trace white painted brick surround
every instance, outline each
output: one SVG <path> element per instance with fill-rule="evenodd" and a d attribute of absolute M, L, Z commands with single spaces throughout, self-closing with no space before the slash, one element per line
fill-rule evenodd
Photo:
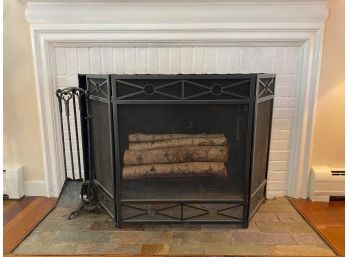
<path fill-rule="evenodd" d="M 296 93 L 296 74 L 299 49 L 294 47 L 210 47 L 134 47 L 126 48 L 122 47 L 64 48 L 55 48 L 56 74 L 56 84 L 58 88 L 73 86 L 77 86 L 77 74 L 176 74 L 180 73 L 184 74 L 241 73 L 276 73 L 276 81 L 273 126 L 272 130 L 267 195 L 269 197 L 286 195 L 287 190 L 289 163 L 289 158 L 293 125 Z M 72 150 L 76 155 L 76 145 Z"/>

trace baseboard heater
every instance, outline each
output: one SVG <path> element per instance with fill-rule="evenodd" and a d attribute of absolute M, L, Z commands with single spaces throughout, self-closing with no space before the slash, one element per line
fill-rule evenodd
<path fill-rule="evenodd" d="M 315 166 L 311 168 L 310 181 L 310 189 L 309 198 L 313 201 L 320 201 L 327 202 L 332 198 L 337 198 L 344 197 L 345 193 L 345 169 L 332 169 L 327 166 Z"/>

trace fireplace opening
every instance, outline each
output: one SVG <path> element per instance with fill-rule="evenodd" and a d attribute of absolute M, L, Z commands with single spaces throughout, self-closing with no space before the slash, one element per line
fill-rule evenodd
<path fill-rule="evenodd" d="M 270 74 L 185 75 L 79 75 L 79 86 L 87 92 L 85 101 L 80 105 L 85 176 L 90 177 L 97 186 L 97 193 L 100 204 L 114 217 L 117 227 L 129 223 L 235 223 L 247 228 L 249 219 L 264 200 L 265 196 L 273 103 L 275 76 Z"/>

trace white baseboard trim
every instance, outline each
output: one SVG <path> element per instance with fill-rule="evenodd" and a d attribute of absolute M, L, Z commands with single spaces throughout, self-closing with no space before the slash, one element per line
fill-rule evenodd
<path fill-rule="evenodd" d="M 25 181 L 24 184 L 24 192 L 26 196 L 48 196 L 47 186 L 45 181 L 43 180 L 39 180 L 37 181 Z"/>

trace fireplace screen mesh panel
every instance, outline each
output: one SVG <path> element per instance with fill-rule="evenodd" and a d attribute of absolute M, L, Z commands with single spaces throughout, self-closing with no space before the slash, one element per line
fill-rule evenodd
<path fill-rule="evenodd" d="M 212 152 L 215 148 L 226 148 L 228 153 L 227 159 L 224 164 L 227 173 L 220 172 L 215 175 L 203 174 L 197 175 L 193 174 L 167 175 L 159 173 L 156 177 L 141 176 L 137 178 L 130 178 L 125 174 L 124 163 L 121 163 L 122 180 L 121 199 L 152 199 L 156 200 L 167 199 L 242 199 L 242 184 L 244 171 L 248 118 L 248 105 L 231 105 L 226 111 L 226 106 L 213 104 L 181 105 L 170 104 L 162 105 L 122 105 L 118 107 L 120 151 L 121 160 L 124 160 L 124 153 L 129 147 L 129 134 L 141 133 L 153 135 L 172 134 L 182 134 L 186 136 L 204 134 L 208 135 L 222 134 L 227 140 L 227 146 L 212 146 L 206 145 L 188 146 L 196 151 L 207 150 Z M 163 148 L 147 149 L 142 150 L 143 154 L 149 153 L 149 164 L 158 163 L 158 156 L 151 156 L 151 152 L 168 154 L 168 147 L 163 146 Z M 183 159 L 191 159 L 188 161 L 168 160 L 168 157 L 161 160 L 169 165 L 175 165 L 175 163 L 188 163 L 192 158 L 190 151 L 186 156 L 182 153 Z M 180 154 L 176 151 L 185 151 L 185 146 L 170 149 L 174 159 Z M 206 161 L 203 157 L 197 164 Z M 216 159 L 212 156 L 211 161 L 221 161 Z M 173 139 L 173 144 L 181 141 Z M 139 160 L 138 165 L 142 164 L 144 160 Z M 138 149 L 132 152 L 139 152 Z M 133 164 L 137 164 L 136 159 Z M 127 166 L 131 168 L 136 166 Z"/>
<path fill-rule="evenodd" d="M 274 86 L 274 75 L 233 74 L 229 75 L 85 75 L 85 83 L 81 83 L 89 92 L 91 120 L 91 128 L 89 134 L 84 136 L 84 141 L 91 140 L 92 156 L 89 169 L 94 175 L 98 189 L 98 197 L 101 203 L 115 219 L 117 226 L 127 223 L 198 223 L 238 223 L 247 228 L 249 216 L 264 199 L 265 192 Z"/>

